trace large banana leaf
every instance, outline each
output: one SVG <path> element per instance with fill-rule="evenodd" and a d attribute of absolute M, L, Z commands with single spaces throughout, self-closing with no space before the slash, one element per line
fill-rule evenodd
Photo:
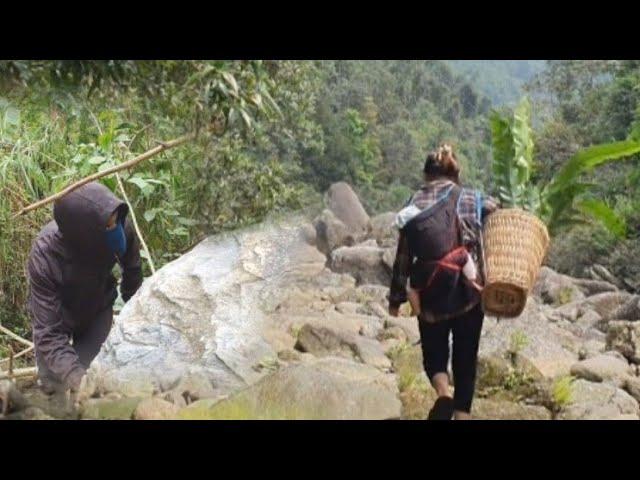
<path fill-rule="evenodd" d="M 565 188 L 569 185 L 581 175 L 602 164 L 613 161 L 623 159 L 640 152 L 640 141 L 628 140 L 616 142 L 589 147 L 575 154 L 552 180 L 548 190 L 552 191 L 561 190 Z"/>
<path fill-rule="evenodd" d="M 626 233 L 626 229 L 627 229 L 625 221 L 614 212 L 605 202 L 594 199 L 583 199 L 576 202 L 576 209 L 594 219 L 601 222 L 610 232 L 619 237 L 623 237 Z"/>
<path fill-rule="evenodd" d="M 500 198 L 505 206 L 517 207 L 528 209 L 531 203 L 531 195 L 529 191 L 529 181 L 533 167 L 533 142 L 530 124 L 531 106 L 526 96 L 518 105 L 514 111 L 513 118 L 504 117 L 496 111 L 492 112 L 490 120 L 492 135 L 493 159 L 493 171 Z"/>
<path fill-rule="evenodd" d="M 516 180 L 519 185 L 526 185 L 530 178 L 533 167 L 533 142 L 531 126 L 531 105 L 528 99 L 524 97 L 515 109 L 512 130 L 514 150 L 514 164 L 516 172 Z"/>
<path fill-rule="evenodd" d="M 592 189 L 595 185 L 579 181 L 582 175 L 605 163 L 623 159 L 640 152 L 640 138 L 631 135 L 629 140 L 594 146 L 578 152 L 568 161 L 549 183 L 541 188 L 531 184 L 530 179 L 533 168 L 533 143 L 531 126 L 531 105 L 525 96 L 513 112 L 513 118 L 505 117 L 494 111 L 490 117 L 492 137 L 493 157 L 493 168 L 498 194 L 504 206 L 523 208 L 537 215 L 545 222 L 552 233 L 565 226 L 590 218 L 599 221 L 616 235 L 624 235 L 625 227 L 624 223 L 605 203 L 595 200 L 580 200 L 580 197 Z"/>
<path fill-rule="evenodd" d="M 492 168 L 497 188 L 501 199 L 505 205 L 513 206 L 515 199 L 513 195 L 512 163 L 515 154 L 511 126 L 508 119 L 500 115 L 497 111 L 493 111 L 490 117 L 490 123 L 492 135 L 492 141 L 493 159 Z"/>

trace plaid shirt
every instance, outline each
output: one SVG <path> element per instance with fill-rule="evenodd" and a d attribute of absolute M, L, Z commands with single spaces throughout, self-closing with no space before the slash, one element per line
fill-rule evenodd
<path fill-rule="evenodd" d="M 482 224 L 486 216 L 498 208 L 498 204 L 493 198 L 485 196 L 479 191 L 463 188 L 459 200 L 457 209 L 462 229 L 463 244 L 473 247 L 469 250 L 474 260 L 482 273 L 482 254 L 479 241 L 481 234 Z M 389 303 L 391 307 L 398 307 L 407 301 L 406 289 L 412 263 L 415 256 L 410 250 L 404 232 L 400 230 L 398 246 L 393 268 L 392 279 L 390 290 Z M 431 206 L 448 193 L 454 184 L 451 180 L 439 179 L 430 182 L 424 186 L 411 197 L 405 206 L 412 204 L 423 210 Z"/>

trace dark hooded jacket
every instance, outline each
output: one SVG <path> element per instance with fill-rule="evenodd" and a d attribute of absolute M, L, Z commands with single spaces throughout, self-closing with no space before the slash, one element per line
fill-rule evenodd
<path fill-rule="evenodd" d="M 29 304 L 36 352 L 44 361 L 47 368 L 68 385 L 75 385 L 86 371 L 70 342 L 75 332 L 82 331 L 84 327 L 106 309 L 111 309 L 117 296 L 117 283 L 111 271 L 117 260 L 122 270 L 121 295 L 125 302 L 137 291 L 142 282 L 141 262 L 138 241 L 129 219 L 127 205 L 115 197 L 108 188 L 98 183 L 90 183 L 70 193 L 54 204 L 54 220 L 42 229 L 32 246 L 28 263 L 28 271 L 30 286 Z M 109 217 L 117 210 L 120 220 L 125 222 L 125 232 L 127 240 L 127 251 L 119 261 L 107 246 L 105 231 Z"/>

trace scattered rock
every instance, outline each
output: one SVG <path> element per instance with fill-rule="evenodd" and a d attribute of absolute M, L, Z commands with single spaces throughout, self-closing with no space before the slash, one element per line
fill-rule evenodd
<path fill-rule="evenodd" d="M 382 342 L 382 341 L 390 339 L 396 339 L 402 342 L 407 342 L 408 338 L 407 334 L 405 332 L 401 327 L 397 326 L 391 326 L 388 328 L 386 328 L 380 331 L 377 336 L 377 339 Z"/>
<path fill-rule="evenodd" d="M 515 357 L 526 370 L 529 375 L 534 377 L 541 376 L 549 378 L 568 374 L 571 367 L 577 360 L 581 342 L 579 338 L 550 321 L 541 313 L 538 303 L 530 297 L 524 311 L 519 317 L 505 321 L 497 322 L 495 318 L 486 317 L 479 349 L 481 355 L 487 356 L 493 354 L 502 357 Z"/>
<path fill-rule="evenodd" d="M 391 273 L 393 271 L 393 267 L 395 260 L 395 258 L 397 251 L 396 247 L 391 247 L 389 248 L 385 248 L 384 251 L 382 259 L 384 264 Z"/>
<path fill-rule="evenodd" d="M 624 390 L 628 392 L 636 401 L 640 402 L 640 378 L 636 377 L 627 377 L 623 386 Z"/>
<path fill-rule="evenodd" d="M 613 292 L 604 292 L 588 297 L 584 302 L 585 307 L 595 310 L 599 315 L 605 319 L 612 318 L 611 314 L 628 301 L 633 296 L 630 293 L 622 291 L 617 291 Z"/>
<path fill-rule="evenodd" d="M 194 371 L 186 374 L 182 377 L 177 385 L 171 390 L 174 396 L 179 396 L 185 399 L 187 404 L 206 398 L 212 398 L 218 396 L 208 375 L 202 371 Z"/>
<path fill-rule="evenodd" d="M 512 367 L 510 363 L 505 357 L 494 354 L 489 355 L 479 355 L 478 361 L 476 387 L 478 391 L 487 388 L 504 387 L 504 386 L 509 375 L 512 371 Z"/>
<path fill-rule="evenodd" d="M 338 356 L 346 358 L 354 358 L 356 354 L 355 343 L 356 336 L 346 331 L 337 331 L 329 328 L 317 327 L 306 323 L 301 329 L 298 335 L 295 348 L 302 352 L 307 352 L 319 357 L 324 356 Z"/>
<path fill-rule="evenodd" d="M 606 344 L 604 341 L 594 340 L 589 340 L 584 343 L 580 349 L 579 354 L 579 359 L 584 360 L 590 358 L 595 357 L 604 352 L 606 348 Z"/>
<path fill-rule="evenodd" d="M 179 407 L 172 403 L 157 397 L 151 397 L 143 400 L 138 404 L 132 417 L 137 420 L 163 420 L 176 418 L 179 410 Z"/>
<path fill-rule="evenodd" d="M 615 285 L 609 282 L 600 280 L 594 280 L 579 278 L 574 278 L 573 283 L 582 291 L 585 296 L 589 296 L 604 292 L 613 292 L 619 289 Z"/>
<path fill-rule="evenodd" d="M 352 302 L 341 302 L 336 305 L 336 310 L 341 313 L 346 314 L 360 314 L 365 313 L 362 311 L 363 307 L 360 303 Z"/>
<path fill-rule="evenodd" d="M 355 342 L 355 346 L 358 358 L 364 363 L 385 371 L 391 370 L 391 361 L 385 354 L 385 352 L 382 346 L 378 341 L 363 337 L 358 337 Z"/>
<path fill-rule="evenodd" d="M 206 405 L 196 402 L 179 413 L 180 418 L 201 419 L 386 419 L 399 417 L 401 412 L 401 404 L 398 398 L 398 392 L 394 377 L 383 373 L 373 367 L 348 360 L 334 357 L 326 357 L 307 364 L 292 365 L 282 369 L 228 398 L 214 404 Z"/>
<path fill-rule="evenodd" d="M 623 415 L 638 415 L 638 404 L 636 400 L 626 392 L 613 385 L 605 383 L 595 383 L 582 379 L 573 382 L 571 390 L 571 402 L 568 406 L 564 407 L 558 415 L 558 419 L 581 420 L 616 419 Z"/>
<path fill-rule="evenodd" d="M 283 350 L 278 352 L 278 358 L 283 361 L 286 362 L 296 362 L 301 361 L 301 353 L 293 349 L 286 349 L 288 350 Z"/>
<path fill-rule="evenodd" d="M 371 302 L 376 303 L 386 309 L 388 305 L 388 298 L 389 290 L 388 286 L 372 284 L 363 284 L 349 292 L 348 300 L 365 304 Z"/>
<path fill-rule="evenodd" d="M 308 324 L 303 326 L 299 333 L 296 348 L 303 352 L 311 353 L 317 357 L 334 356 L 358 360 L 381 369 L 389 369 L 391 364 L 379 342 L 347 331 L 338 331 L 327 328 L 317 327 Z"/>
<path fill-rule="evenodd" d="M 594 382 L 606 382 L 611 383 L 619 387 L 623 386 L 627 377 L 633 373 L 626 360 L 617 358 L 613 355 L 601 354 L 578 362 L 572 366 L 570 372 L 573 376 Z"/>
<path fill-rule="evenodd" d="M 636 321 L 640 319 L 640 295 L 635 295 L 630 298 L 620 307 L 613 311 L 610 316 L 611 319 L 620 320 Z"/>
<path fill-rule="evenodd" d="M 312 246 L 317 246 L 317 233 L 316 229 L 314 225 L 310 223 L 304 223 L 300 228 L 300 234 L 303 241 Z"/>
<path fill-rule="evenodd" d="M 22 394 L 11 380 L 0 380 L 0 417 L 19 411 L 27 407 L 27 402 Z"/>
<path fill-rule="evenodd" d="M 604 281 L 614 285 L 620 289 L 624 289 L 624 284 L 618 279 L 607 269 L 603 266 L 598 264 L 594 264 L 588 271 L 591 277 L 595 280 Z"/>
<path fill-rule="evenodd" d="M 474 400 L 472 408 L 472 418 L 476 420 L 551 420 L 551 412 L 542 406 L 528 405 L 508 401 L 478 398 Z"/>
<path fill-rule="evenodd" d="M 49 415 L 39 408 L 30 406 L 23 410 L 15 412 L 11 414 L 4 417 L 9 420 L 55 420 L 55 418 Z"/>
<path fill-rule="evenodd" d="M 342 221 L 336 217 L 334 213 L 329 210 L 325 209 L 313 222 L 316 233 L 316 244 L 321 252 L 328 254 L 335 249 L 342 246 L 350 246 L 356 244 L 356 237 Z"/>
<path fill-rule="evenodd" d="M 383 261 L 384 249 L 376 246 L 358 245 L 350 247 L 341 247 L 335 250 L 331 254 L 331 269 L 336 272 L 341 273 L 347 272 L 354 277 L 359 284 L 364 284 L 368 283 L 379 284 L 389 286 L 391 278 L 388 270 Z"/>
<path fill-rule="evenodd" d="M 543 266 L 540 271 L 537 281 L 533 289 L 532 294 L 538 296 L 545 303 L 558 305 L 562 305 L 582 299 L 585 297 L 581 290 L 575 284 L 572 278 L 558 273 L 548 267 Z"/>
<path fill-rule="evenodd" d="M 394 224 L 396 215 L 396 212 L 386 212 L 388 213 L 383 213 L 371 218 L 372 234 L 373 238 L 377 241 L 378 245 L 382 247 L 394 247 L 398 240 L 398 231 Z"/>
<path fill-rule="evenodd" d="M 607 348 L 616 350 L 619 352 L 632 363 L 640 363 L 640 322 L 620 321 L 612 321 L 608 323 L 607 340 Z"/>
<path fill-rule="evenodd" d="M 135 410 L 142 399 L 135 397 L 126 397 L 120 399 L 114 400 L 106 398 L 88 399 L 82 407 L 81 418 L 88 419 L 107 420 L 111 419 L 120 420 L 126 420 L 131 419 Z"/>

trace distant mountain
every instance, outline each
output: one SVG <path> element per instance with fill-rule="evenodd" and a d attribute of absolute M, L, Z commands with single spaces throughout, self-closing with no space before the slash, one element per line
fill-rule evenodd
<path fill-rule="evenodd" d="M 523 95 L 522 86 L 537 74 L 545 69 L 546 61 L 542 60 L 447 60 L 447 64 L 457 73 L 461 75 L 479 91 L 491 99 L 493 104 L 497 106 L 516 102 Z"/>

